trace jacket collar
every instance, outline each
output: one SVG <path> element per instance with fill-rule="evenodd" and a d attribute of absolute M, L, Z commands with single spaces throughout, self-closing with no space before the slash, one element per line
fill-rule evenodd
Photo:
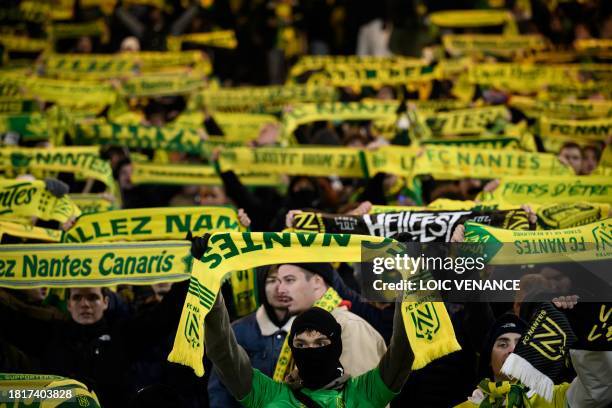
<path fill-rule="evenodd" d="M 268 316 L 263 306 L 260 306 L 257 310 L 255 315 L 257 323 L 260 329 L 263 336 L 270 336 L 279 331 L 283 331 L 289 333 L 293 321 L 296 317 L 292 317 L 280 328 L 275 325 Z"/>

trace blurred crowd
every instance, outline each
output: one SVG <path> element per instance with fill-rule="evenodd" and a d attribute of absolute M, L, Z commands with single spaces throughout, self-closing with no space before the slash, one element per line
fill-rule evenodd
<path fill-rule="evenodd" d="M 202 92 L 256 86 L 305 84 L 312 72 L 295 77 L 290 70 L 303 56 L 349 56 L 416 59 L 433 68 L 454 57 L 441 44 L 443 34 L 503 34 L 504 24 L 452 27 L 431 22 L 431 14 L 446 10 L 508 10 L 517 35 L 540 35 L 547 49 L 528 51 L 520 57 L 545 67 L 557 64 L 602 64 L 604 73 L 595 79 L 595 86 L 579 94 L 547 94 L 548 101 L 604 103 L 612 99 L 609 64 L 612 36 L 612 1 L 499 0 L 467 1 L 386 0 L 376 3 L 359 0 L 311 0 L 89 1 L 25 2 L 47 14 L 43 22 L 9 11 L 19 9 L 20 2 L 8 0 L 2 3 L 0 42 L 3 50 L 0 85 L 10 84 L 9 70 L 25 77 L 45 78 L 45 59 L 50 55 L 136 55 L 147 51 L 168 52 L 169 38 L 184 36 L 178 52 L 197 50 L 211 66 L 211 73 L 202 76 Z M 64 171 L 56 172 L 46 188 L 57 197 L 77 193 L 98 194 L 111 210 L 187 206 L 234 206 L 242 226 L 253 231 L 279 231 L 293 227 L 292 220 L 301 211 L 358 215 L 368 214 L 374 206 L 425 206 L 438 199 L 472 201 L 496 190 L 500 178 L 474 174 L 461 178 L 421 177 L 418 192 L 400 175 L 380 172 L 368 178 L 282 174 L 275 185 L 251 185 L 240 173 L 219 164 L 230 145 L 223 142 L 234 113 L 271 116 L 242 145 L 254 148 L 312 145 L 329 148 L 350 147 L 372 152 L 387 146 L 425 146 L 414 116 L 421 102 L 454 100 L 468 109 L 486 106 L 506 106 L 510 114 L 484 131 L 490 138 L 501 137 L 521 125 L 530 130 L 535 152 L 552 154 L 576 176 L 598 175 L 610 179 L 611 125 L 603 137 L 563 139 L 552 150 L 538 132 L 538 118 L 511 103 L 514 93 L 540 98 L 540 91 L 508 89 L 471 83 L 467 98 L 459 89 L 462 76 L 429 78 L 425 84 L 390 84 L 335 86 L 335 102 L 397 102 L 395 123 L 390 137 L 368 119 L 350 120 L 322 119 L 299 125 L 288 139 L 283 118 L 300 108 L 289 100 L 279 107 L 237 111 L 216 109 L 214 103 L 193 104 L 193 94 L 129 95 L 91 112 L 37 95 L 35 86 L 2 96 L 2 100 L 32 100 L 31 112 L 2 112 L 2 149 L 80 145 L 69 131 L 30 137 L 36 130 L 19 128 L 7 118 L 35 114 L 50 116 L 54 109 L 93 124 L 96 120 L 133 126 L 160 127 L 182 126 L 179 119 L 195 112 L 202 153 L 133 147 L 119 143 L 104 144 L 98 154 L 109 166 L 119 191 L 114 197 L 104 183 Z M 240 407 L 206 356 L 206 377 L 198 378 L 190 368 L 167 362 L 189 282 L 152 284 L 78 288 L 0 289 L 0 372 L 54 374 L 76 379 L 94 390 L 102 407 Z M 247 353 L 253 367 L 272 377 L 284 341 L 296 316 L 310 309 L 331 286 L 343 300 L 331 313 L 342 328 L 342 367 L 353 377 L 367 372 L 379 364 L 393 336 L 394 304 L 367 302 L 362 297 L 353 264 L 279 264 L 257 269 L 254 280 L 258 307 L 245 316 L 236 312 L 229 281 L 221 289 L 231 317 L 234 336 Z M 482 379 L 509 380 L 499 370 L 522 336 L 534 311 L 526 291 L 516 303 L 446 303 L 461 350 L 436 360 L 421 370 L 413 371 L 391 406 L 453 407 L 467 400 Z M 216 183 L 135 183 L 134 170 L 142 162 L 170 166 L 180 164 L 214 167 Z M 103 22 L 105 34 L 72 35 L 67 38 L 50 39 L 49 24 Z M 552 275 L 548 284 L 533 286 L 548 291 L 559 310 L 572 309 L 577 302 Z M 231 29 L 236 42 L 231 46 L 190 41 L 186 35 Z M 487 52 L 469 56 L 474 64 L 516 62 L 518 57 Z M 8 36 L 49 41 L 52 45 L 34 51 L 10 46 Z M 68 232 L 77 219 L 65 221 L 37 219 L 30 225 Z M 603 52 L 582 53 L 575 47 L 577 40 L 609 41 Z M 17 173 L 5 165 L 3 177 L 30 180 L 43 177 L 34 172 Z M 125 77 L 99 79 L 117 91 L 124 85 Z M 2 245 L 36 241 L 2 234 Z M 578 373 L 570 364 L 560 378 L 569 385 Z M 601 393 L 589 407 L 611 402 L 609 389 Z M 609 123 L 611 109 L 598 118 Z M 565 406 L 537 402 L 534 407 Z M 461 227 L 452 239 L 463 240 Z M 64 15 L 48 21 L 53 11 Z M 533 226 L 535 213 L 527 208 Z M 569 113 L 567 119 L 585 119 Z"/>

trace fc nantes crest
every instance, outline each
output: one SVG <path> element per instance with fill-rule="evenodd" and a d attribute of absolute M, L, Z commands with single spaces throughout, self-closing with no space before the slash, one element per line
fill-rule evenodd
<path fill-rule="evenodd" d="M 423 338 L 428 340 L 432 339 L 434 334 L 438 332 L 440 328 L 440 321 L 437 312 L 431 303 L 420 303 L 422 304 L 411 305 L 410 313 L 414 326 L 416 329 L 416 334 L 417 338 Z"/>

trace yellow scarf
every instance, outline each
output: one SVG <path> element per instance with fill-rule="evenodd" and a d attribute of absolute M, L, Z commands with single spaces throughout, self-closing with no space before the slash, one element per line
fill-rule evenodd
<path fill-rule="evenodd" d="M 183 185 L 206 185 L 221 186 L 222 182 L 214 168 L 211 166 L 198 165 L 164 164 L 140 163 L 133 163 L 132 183 L 137 184 L 160 184 Z M 250 186 L 276 186 L 282 183 L 279 176 L 261 171 L 254 172 L 246 171 L 239 171 L 240 179 L 243 184 Z"/>
<path fill-rule="evenodd" d="M 239 172 L 255 168 L 265 173 L 278 174 L 320 176 L 325 177 L 333 174 L 343 177 L 361 177 L 363 173 L 360 162 L 358 149 L 334 147 L 301 147 L 279 148 L 257 148 L 237 147 L 223 150 L 220 156 L 219 163 L 222 171 L 233 170 Z"/>
<path fill-rule="evenodd" d="M 487 257 L 488 263 L 492 265 L 501 265 L 551 263 L 565 260 L 575 262 L 594 260 L 612 259 L 612 247 L 610 243 L 610 237 L 612 233 L 612 217 L 608 219 L 574 228 L 540 231 L 525 231 L 507 230 L 469 222 L 465 223 L 465 243 L 483 243 L 486 251 L 491 252 Z"/>
<path fill-rule="evenodd" d="M 204 351 L 204 320 L 208 312 L 212 307 L 224 276 L 231 271 L 265 265 L 293 262 L 360 262 L 362 243 L 378 244 L 391 241 L 376 237 L 342 234 L 288 233 L 234 233 L 213 233 L 208 242 L 208 249 L 199 261 L 195 261 L 189 290 L 175 339 L 174 347 L 168 358 L 169 361 L 190 366 L 198 376 L 204 375 L 204 368 L 202 363 Z M 435 302 L 405 302 L 401 306 L 407 336 L 416 357 L 412 369 L 420 369 L 435 359 L 460 349 L 455 337 L 451 321 L 443 303 Z M 436 330 L 426 334 L 414 326 L 420 323 L 419 316 L 428 315 L 434 319 Z"/>
<path fill-rule="evenodd" d="M 4 262 L 0 286 L 18 289 L 41 287 L 68 287 L 111 286 L 119 284 L 148 285 L 164 282 L 174 282 L 188 279 L 191 272 L 191 259 L 188 242 L 183 241 L 156 241 L 144 243 L 62 244 L 5 245 L 0 247 L 0 256 Z"/>
<path fill-rule="evenodd" d="M 234 230 L 243 230 L 238 220 L 235 210 L 228 207 L 166 207 L 158 208 L 117 210 L 85 215 L 81 216 L 77 222 L 70 230 L 65 232 L 62 242 L 104 242 L 127 241 L 142 241 L 184 239 L 188 232 L 200 235 L 208 232 Z"/>
<path fill-rule="evenodd" d="M 32 181 L 10 180 L 0 179 L 0 217 L 5 218 L 24 217 L 35 217 L 45 220 L 54 220 L 62 223 L 67 221 L 68 219 L 80 216 L 81 212 L 74 202 L 73 203 L 67 195 L 60 198 L 53 195 L 47 190 L 43 181 Z"/>
<path fill-rule="evenodd" d="M 45 242 L 60 242 L 62 233 L 60 230 L 56 230 L 20 224 L 14 222 L 0 221 L 0 241 L 4 235 Z"/>
<path fill-rule="evenodd" d="M 112 171 L 108 162 L 98 157 L 99 147 L 80 147 L 27 148 L 8 148 L 0 149 L 0 168 L 5 174 L 13 176 L 23 174 L 31 173 L 40 178 L 53 175 L 59 172 L 75 173 L 77 179 L 90 178 L 103 182 L 112 194 L 116 196 L 116 184 L 113 178 Z"/>
<path fill-rule="evenodd" d="M 481 200 L 493 200 L 516 204 L 533 203 L 547 204 L 553 202 L 560 203 L 567 202 L 571 203 L 583 201 L 605 203 L 612 203 L 612 182 L 608 176 L 550 176 L 538 175 L 537 177 L 529 176 L 519 176 L 501 177 L 499 186 L 491 193 L 481 193 L 477 198 Z"/>

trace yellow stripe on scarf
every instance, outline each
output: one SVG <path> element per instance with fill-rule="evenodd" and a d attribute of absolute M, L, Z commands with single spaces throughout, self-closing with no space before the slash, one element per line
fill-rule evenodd
<path fill-rule="evenodd" d="M 258 266 L 291 262 L 360 262 L 362 243 L 378 244 L 393 241 L 376 237 L 342 234 L 289 233 L 215 233 L 209 238 L 207 250 L 199 261 L 195 261 L 190 286 L 176 335 L 173 349 L 168 358 L 169 361 L 190 366 L 199 377 L 204 374 L 203 360 L 204 350 L 204 319 L 212 307 L 224 277 L 228 273 L 235 270 L 253 268 Z M 415 355 L 414 369 L 419 369 L 435 359 L 460 349 L 455 337 L 452 325 L 444 304 L 440 302 L 403 302 L 401 306 L 408 338 Z M 428 332 L 421 330 L 420 317 L 427 315 L 434 321 L 434 330 Z"/>

